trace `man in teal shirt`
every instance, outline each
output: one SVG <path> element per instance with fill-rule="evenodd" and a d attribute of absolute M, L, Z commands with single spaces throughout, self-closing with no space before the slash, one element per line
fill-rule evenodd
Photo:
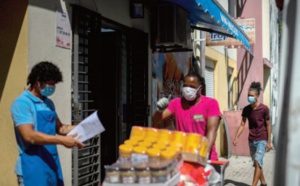
<path fill-rule="evenodd" d="M 20 155 L 18 156 L 15 171 L 18 177 L 19 186 L 25 185 L 26 186 L 34 185 L 45 186 L 51 186 L 55 185 L 60 186 L 64 185 L 62 173 L 56 146 L 58 144 L 63 145 L 68 148 L 77 147 L 82 148 L 83 144 L 75 139 L 76 135 L 70 136 L 65 135 L 74 128 L 74 126 L 62 124 L 56 113 L 54 104 L 48 97 L 54 93 L 56 84 L 62 81 L 62 74 L 57 66 L 50 62 L 45 61 L 37 64 L 33 67 L 28 77 L 27 84 L 29 86 L 13 103 L 11 107 L 11 112 L 15 127 L 16 138 Z"/>

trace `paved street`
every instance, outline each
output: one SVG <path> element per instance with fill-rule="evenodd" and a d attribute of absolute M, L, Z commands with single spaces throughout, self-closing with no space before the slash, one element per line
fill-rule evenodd
<path fill-rule="evenodd" d="M 225 186 L 251 186 L 252 183 L 254 170 L 253 163 L 250 157 L 240 156 L 233 156 L 229 159 L 230 163 L 230 164 L 227 168 L 225 174 Z M 268 185 L 268 186 L 272 186 L 273 184 L 274 163 L 275 159 L 275 150 L 271 150 L 270 152 L 266 153 L 263 162 L 263 170 L 266 181 Z M 257 184 L 260 185 L 260 182 Z"/>

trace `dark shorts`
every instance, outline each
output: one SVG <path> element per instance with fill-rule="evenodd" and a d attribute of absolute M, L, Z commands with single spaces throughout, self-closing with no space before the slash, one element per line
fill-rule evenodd
<path fill-rule="evenodd" d="M 256 161 L 260 164 L 259 165 L 262 169 L 263 162 L 263 158 L 266 151 L 266 147 L 267 141 L 263 140 L 259 141 L 249 141 L 249 143 L 250 153 L 253 161 L 257 160 Z"/>

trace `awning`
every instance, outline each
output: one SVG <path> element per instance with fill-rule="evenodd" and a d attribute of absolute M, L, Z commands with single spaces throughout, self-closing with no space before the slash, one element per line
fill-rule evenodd
<path fill-rule="evenodd" d="M 163 0 L 163 1 L 172 3 L 176 4 L 184 9 L 189 12 L 189 20 L 192 27 L 196 28 L 210 32 L 214 32 L 222 34 L 233 37 L 241 42 L 245 46 L 246 50 L 252 54 L 252 51 L 248 37 L 234 20 L 223 8 L 216 0 Z"/>

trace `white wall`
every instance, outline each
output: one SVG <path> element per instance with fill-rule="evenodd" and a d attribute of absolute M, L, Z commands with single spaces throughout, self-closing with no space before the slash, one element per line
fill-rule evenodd
<path fill-rule="evenodd" d="M 263 54 L 263 58 L 270 60 L 270 4 L 269 0 L 263 0 L 262 3 L 262 25 L 263 37 L 262 35 L 263 40 L 262 42 L 263 48 L 262 46 Z"/>
<path fill-rule="evenodd" d="M 58 0 L 54 1 L 29 0 L 29 22 L 28 29 L 29 27 L 28 35 L 29 33 L 28 46 L 29 49 L 28 54 L 28 65 L 30 70 L 32 66 L 38 62 L 46 60 L 55 63 L 59 67 L 62 72 L 63 76 L 63 82 L 58 84 L 54 95 L 50 97 L 54 102 L 56 107 L 57 114 L 63 123 L 71 124 L 71 53 L 71 49 L 66 49 L 60 48 L 55 46 L 56 38 L 55 34 L 56 32 L 56 7 L 60 7 L 64 8 L 64 0 L 62 3 Z M 63 172 L 65 183 L 65 185 L 71 185 L 72 176 L 71 178 L 72 169 L 71 162 L 72 158 L 71 149 L 67 149 L 61 146 L 58 146 Z"/>
<path fill-rule="evenodd" d="M 221 5 L 228 13 L 228 4 L 229 6 L 228 0 L 217 0 L 220 5 L 221 3 Z"/>

